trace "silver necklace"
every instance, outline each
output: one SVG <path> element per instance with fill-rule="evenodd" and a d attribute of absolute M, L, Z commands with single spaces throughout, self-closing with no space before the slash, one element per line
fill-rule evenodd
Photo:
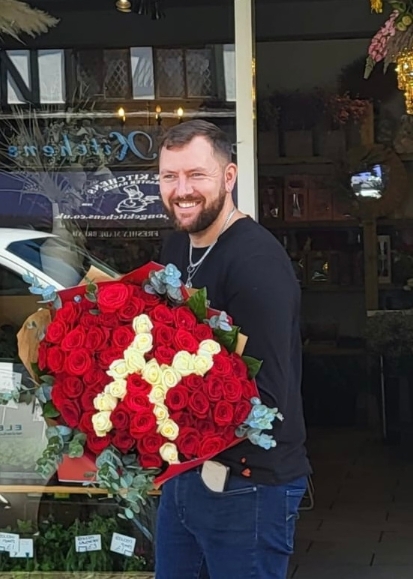
<path fill-rule="evenodd" d="M 192 281 L 191 281 L 208 255 L 216 245 L 220 237 L 227 227 L 236 210 L 234 206 L 228 215 L 220 232 L 217 238 L 208 248 L 202 256 L 195 264 L 192 260 L 193 248 L 191 241 L 189 243 L 189 264 L 187 268 L 187 275 L 188 273 L 186 284 L 187 289 L 192 287 Z"/>

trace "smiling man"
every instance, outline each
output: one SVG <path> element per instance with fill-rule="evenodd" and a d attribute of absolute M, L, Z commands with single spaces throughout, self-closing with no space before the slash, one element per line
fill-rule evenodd
<path fill-rule="evenodd" d="M 277 443 L 276 447 L 267 451 L 246 441 L 218 455 L 214 460 L 229 474 L 221 491 L 212 490 L 201 468 L 183 474 L 164 484 L 158 516 L 156 555 L 156 579 L 163 579 L 272 579 L 285 579 L 291 554 L 298 508 L 306 487 L 306 478 L 310 471 L 305 449 L 305 430 L 300 389 L 301 381 L 300 290 L 286 252 L 271 234 L 234 206 L 232 194 L 238 170 L 231 158 L 231 144 L 226 135 L 215 125 L 197 119 L 175 126 L 166 133 L 160 145 L 159 171 L 162 200 L 176 230 L 164 245 L 162 263 L 173 263 L 179 268 L 188 287 L 206 287 L 212 307 L 227 312 L 248 338 L 245 354 L 263 360 L 263 365 L 256 379 L 262 402 L 283 412 L 284 421 L 275 425 L 272 433 Z"/>

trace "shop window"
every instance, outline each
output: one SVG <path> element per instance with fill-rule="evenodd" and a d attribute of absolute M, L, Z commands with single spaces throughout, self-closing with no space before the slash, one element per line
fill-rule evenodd
<path fill-rule="evenodd" d="M 215 53 L 212 47 L 203 47 L 205 48 L 177 49 L 155 49 L 155 74 L 156 80 L 157 96 L 161 98 L 212 98 L 217 97 L 216 77 L 215 66 Z"/>
<path fill-rule="evenodd" d="M 155 99 L 154 67 L 153 66 L 153 55 L 152 48 L 148 47 L 132 47 L 131 50 L 132 87 L 134 99 L 140 99 L 151 100 Z"/>
<path fill-rule="evenodd" d="M 0 296 L 15 296 L 30 295 L 28 288 L 28 286 L 19 275 L 0 264 Z"/>
<path fill-rule="evenodd" d="M 130 98 L 131 94 L 130 63 L 130 59 L 129 50 L 87 50 L 87 51 L 77 51 L 76 68 L 77 83 L 81 88 L 81 94 L 85 97 L 103 97 L 109 99 L 120 99 Z"/>

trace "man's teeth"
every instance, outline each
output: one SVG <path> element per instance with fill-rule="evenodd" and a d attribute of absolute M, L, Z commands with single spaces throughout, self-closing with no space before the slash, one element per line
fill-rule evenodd
<path fill-rule="evenodd" d="M 195 202 L 181 202 L 177 205 L 181 208 L 191 208 L 196 206 L 198 204 Z"/>

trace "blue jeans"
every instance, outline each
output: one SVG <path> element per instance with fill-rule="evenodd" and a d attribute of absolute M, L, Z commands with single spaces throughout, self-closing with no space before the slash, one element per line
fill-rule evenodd
<path fill-rule="evenodd" d="M 197 469 L 183 474 L 166 483 L 163 487 L 158 513 L 156 547 L 156 579 L 286 579 L 289 559 L 293 551 L 295 527 L 300 502 L 306 489 L 307 477 L 302 477 L 288 484 L 275 486 L 254 484 L 246 478 L 230 476 L 226 490 L 221 493 L 213 492 L 206 487 Z"/>

